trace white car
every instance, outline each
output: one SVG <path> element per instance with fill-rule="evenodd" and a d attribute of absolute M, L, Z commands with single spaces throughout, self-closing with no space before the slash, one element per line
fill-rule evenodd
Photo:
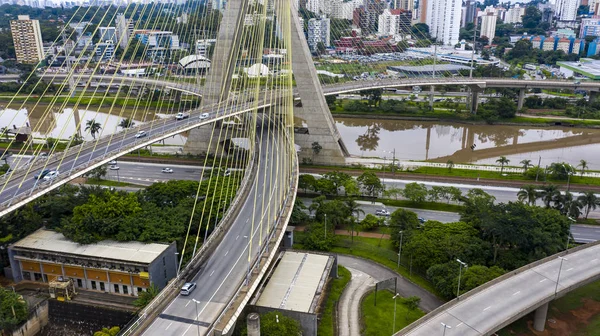
<path fill-rule="evenodd" d="M 199 120 L 203 120 L 208 118 L 209 116 L 209 114 L 207 113 L 202 113 L 199 118 L 201 119 Z"/>
<path fill-rule="evenodd" d="M 112 165 L 108 168 L 111 170 L 119 170 L 120 168 L 121 167 L 114 165 Z"/>
<path fill-rule="evenodd" d="M 390 212 L 385 209 L 378 209 L 375 214 L 379 216 L 386 216 L 384 217 L 390 216 Z"/>
<path fill-rule="evenodd" d="M 193 283 L 185 283 L 181 289 L 180 292 L 181 295 L 186 296 L 190 295 L 190 294 L 196 287 L 197 286 L 196 283 L 192 282 Z"/>
<path fill-rule="evenodd" d="M 162 173 L 173 173 L 173 170 L 170 168 L 163 168 L 162 171 Z"/>
<path fill-rule="evenodd" d="M 49 181 L 53 180 L 58 177 L 59 173 L 59 171 L 58 170 L 54 170 L 52 171 L 51 171 L 43 177 L 44 182 L 45 181 Z"/>
<path fill-rule="evenodd" d="M 139 138 L 147 136 L 147 133 L 144 131 L 140 131 L 136 133 L 135 138 Z"/>
<path fill-rule="evenodd" d="M 107 162 L 109 163 L 107 164 L 112 166 L 117 164 L 117 161 L 115 160 L 111 160 L 113 161 Z"/>

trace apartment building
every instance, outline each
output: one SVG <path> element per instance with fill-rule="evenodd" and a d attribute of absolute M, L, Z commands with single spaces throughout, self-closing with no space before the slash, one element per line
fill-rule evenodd
<path fill-rule="evenodd" d="M 19 15 L 17 20 L 11 20 L 10 23 L 11 31 L 17 59 L 17 62 L 21 63 L 36 64 L 44 58 L 44 51 L 40 26 L 38 20 L 31 20 L 28 15 Z"/>

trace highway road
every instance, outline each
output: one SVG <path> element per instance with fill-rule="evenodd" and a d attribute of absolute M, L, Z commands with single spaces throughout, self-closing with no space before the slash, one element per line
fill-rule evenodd
<path fill-rule="evenodd" d="M 597 278 L 600 271 L 600 245 L 596 245 L 566 255 L 562 263 L 560 259 L 556 258 L 506 279 L 460 300 L 455 304 L 434 315 L 427 321 L 418 325 L 410 330 L 405 330 L 399 334 L 403 335 L 420 336 L 441 335 L 444 330 L 442 323 L 451 327 L 446 334 L 450 335 L 473 336 L 487 335 L 499 329 L 503 323 L 514 317 L 520 317 L 532 307 L 536 307 L 541 303 L 554 297 L 556 288 L 559 291 L 577 288 L 580 283 L 589 279 Z"/>
<path fill-rule="evenodd" d="M 280 181 L 275 171 L 278 161 L 285 159 L 285 143 L 274 138 L 263 140 L 259 150 L 259 157 L 257 179 L 253 181 L 251 190 L 248 197 L 244 202 L 235 222 L 225 235 L 221 244 L 217 247 L 193 280 L 199 287 L 188 296 L 179 296 L 173 300 L 145 332 L 144 335 L 204 335 L 234 294 L 247 273 L 249 249 L 252 256 L 258 255 L 260 240 L 266 241 L 268 225 L 274 225 L 274 219 L 280 203 L 279 195 Z"/>
<path fill-rule="evenodd" d="M 151 163 L 143 163 L 117 160 L 117 165 L 120 170 L 107 170 L 107 179 L 115 180 L 141 185 L 150 185 L 157 182 L 164 182 L 170 180 L 192 180 L 199 181 L 202 174 L 203 166 L 183 165 L 155 164 Z M 163 173 L 162 168 L 170 168 L 174 171 L 171 173 Z M 206 167 L 204 172 L 209 173 L 212 167 Z"/>

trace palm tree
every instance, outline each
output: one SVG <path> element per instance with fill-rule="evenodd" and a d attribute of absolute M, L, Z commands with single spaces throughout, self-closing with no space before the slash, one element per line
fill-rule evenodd
<path fill-rule="evenodd" d="M 521 163 L 524 170 L 524 174 L 526 173 L 528 168 L 533 165 L 531 165 L 531 160 L 523 160 L 519 163 Z"/>
<path fill-rule="evenodd" d="M 118 125 L 120 127 L 124 129 L 132 127 L 135 125 L 132 119 L 127 118 L 123 118 Z"/>
<path fill-rule="evenodd" d="M 581 167 L 581 175 L 582 177 L 585 172 L 585 171 L 588 167 L 587 161 L 582 159 L 581 161 L 580 159 L 580 164 L 576 167 Z"/>
<path fill-rule="evenodd" d="M 580 216 L 583 206 L 580 200 L 573 197 L 573 194 L 567 191 L 564 195 L 562 194 L 558 195 L 555 201 L 555 208 L 561 212 L 562 214 L 566 215 L 571 218 L 577 218 Z"/>
<path fill-rule="evenodd" d="M 587 191 L 582 194 L 584 195 L 579 196 L 578 200 L 580 201 L 583 207 L 585 207 L 585 219 L 587 219 L 589 214 L 591 210 L 595 210 L 599 205 L 600 207 L 600 198 L 596 196 L 594 192 L 592 191 Z"/>
<path fill-rule="evenodd" d="M 95 139 L 95 136 L 102 128 L 100 123 L 95 121 L 95 119 L 91 119 L 86 122 L 86 126 L 85 131 L 89 131 L 93 138 Z"/>
<path fill-rule="evenodd" d="M 540 195 L 540 194 L 537 190 L 535 185 L 525 185 L 517 192 L 518 200 L 522 202 L 526 200 L 529 205 L 535 205 L 537 199 Z"/>
<path fill-rule="evenodd" d="M 360 216 L 361 212 L 364 216 L 365 212 L 360 208 L 360 204 L 357 203 L 354 198 L 350 198 L 345 201 L 345 203 L 349 211 L 352 218 L 351 219 L 351 227 L 352 233 L 351 231 L 352 236 L 351 237 L 353 243 L 354 229 L 354 223 L 360 219 Z M 356 218 L 354 218 L 354 214 L 356 214 Z"/>
<path fill-rule="evenodd" d="M 550 208 L 550 203 L 556 200 L 559 195 L 560 197 L 560 191 L 559 191 L 557 186 L 552 184 L 550 184 L 542 187 L 542 191 L 540 193 L 541 198 L 544 203 L 546 208 Z"/>
<path fill-rule="evenodd" d="M 452 160 L 448 160 L 447 162 L 447 166 L 450 173 L 454 165 L 454 162 Z"/>
<path fill-rule="evenodd" d="M 510 162 L 511 161 L 504 156 L 500 156 L 502 157 L 495 161 L 501 164 L 501 173 L 502 175 L 503 171 L 504 166 Z"/>

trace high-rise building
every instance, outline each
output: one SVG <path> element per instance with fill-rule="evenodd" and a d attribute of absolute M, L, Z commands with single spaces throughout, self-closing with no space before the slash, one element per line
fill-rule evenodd
<path fill-rule="evenodd" d="M 489 41 L 488 44 L 491 44 L 495 36 L 496 25 L 497 19 L 497 13 L 493 6 L 488 6 L 485 11 L 480 13 L 481 27 L 480 33 L 480 37 L 487 37 Z"/>
<path fill-rule="evenodd" d="M 98 39 L 102 42 L 110 41 L 115 44 L 118 42 L 118 41 L 116 33 L 116 28 L 114 27 L 99 27 L 99 31 L 100 39 Z"/>
<path fill-rule="evenodd" d="M 394 9 L 402 9 L 406 11 L 413 11 L 415 7 L 414 4 L 414 0 L 394 0 Z"/>
<path fill-rule="evenodd" d="M 26 15 L 19 15 L 17 20 L 11 20 L 10 24 L 17 61 L 21 63 L 37 63 L 44 58 L 44 52 L 40 26 L 38 20 L 32 20 Z"/>
<path fill-rule="evenodd" d="M 596 17 L 590 18 L 582 18 L 581 23 L 580 29 L 580 33 L 579 37 L 583 39 L 587 36 L 600 36 L 600 17 L 594 16 Z"/>
<path fill-rule="evenodd" d="M 427 0 L 426 17 L 426 22 L 429 27 L 430 33 L 431 36 L 446 45 L 454 45 L 458 43 L 459 34 L 461 19 L 461 0 Z"/>
<path fill-rule="evenodd" d="M 520 6 L 521 5 L 517 4 L 516 5 L 507 10 L 505 17 L 504 23 L 522 23 L 522 17 L 525 13 L 525 8 Z"/>
<path fill-rule="evenodd" d="M 378 29 L 377 35 L 382 36 L 394 36 L 400 33 L 405 33 L 410 30 L 411 22 L 411 12 L 400 9 L 385 9 L 383 13 L 379 16 Z"/>
<path fill-rule="evenodd" d="M 323 17 L 319 19 L 312 18 L 308 22 L 308 37 L 307 41 L 311 51 L 316 52 L 319 43 L 323 43 L 325 47 L 329 47 L 331 45 L 330 38 L 330 19 Z"/>
<path fill-rule="evenodd" d="M 116 27 L 116 35 L 118 43 L 121 48 L 126 49 L 128 44 L 133 36 L 134 25 L 132 20 L 127 18 L 122 14 L 118 14 L 115 21 Z"/>
<path fill-rule="evenodd" d="M 600 0 L 589 0 L 588 3 L 589 9 L 589 13 L 593 13 L 595 15 L 600 15 Z"/>
<path fill-rule="evenodd" d="M 561 21 L 575 21 L 577 16 L 577 11 L 580 5 L 581 0 L 555 0 L 556 14 Z"/>
<path fill-rule="evenodd" d="M 476 17 L 477 11 L 476 12 L 477 6 L 477 4 L 475 0 L 466 0 L 464 3 L 464 15 L 462 15 L 461 22 L 461 27 L 465 26 L 469 23 L 473 23 Z"/>

